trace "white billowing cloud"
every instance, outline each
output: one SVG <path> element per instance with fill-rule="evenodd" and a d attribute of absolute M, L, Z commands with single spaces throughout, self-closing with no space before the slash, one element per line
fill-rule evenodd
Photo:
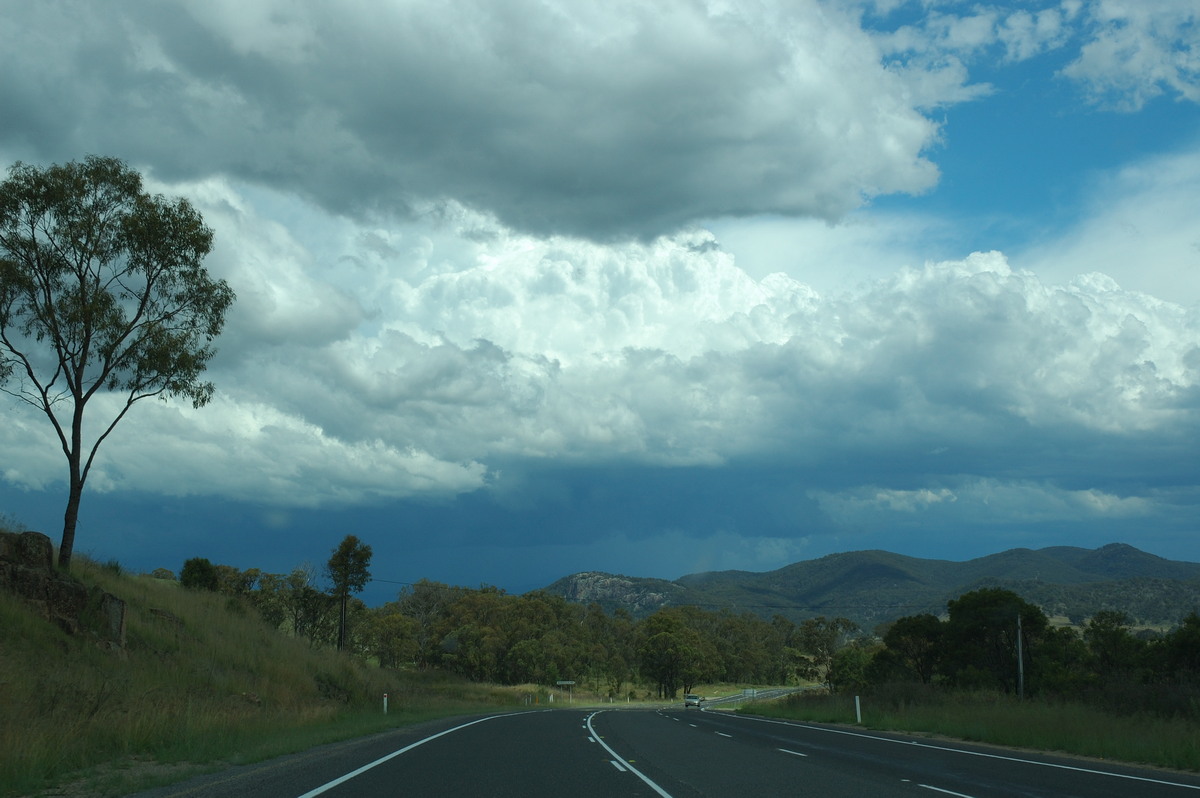
<path fill-rule="evenodd" d="M 1040 3 L 1041 7 L 1016 9 L 1004 4 L 947 4 L 944 8 L 930 7 L 917 21 L 894 29 L 875 30 L 875 38 L 886 61 L 910 83 L 919 108 L 971 99 L 989 91 L 990 86 L 969 84 L 965 67 L 995 53 L 1004 63 L 1022 62 L 1051 51 L 1064 50 L 1071 59 L 1059 74 L 1081 84 L 1091 102 L 1114 110 L 1135 111 L 1155 97 L 1168 93 L 1177 98 L 1200 102 L 1200 14 L 1191 0 L 1058 0 Z"/>
<path fill-rule="evenodd" d="M 44 414 L 30 405 L 0 395 L 0 400 L 4 400 L 4 423 L 0 425 L 0 451 L 5 453 L 0 462 L 0 476 L 8 483 L 29 490 L 41 490 L 58 480 L 64 479 L 66 472 L 66 461 L 60 444 L 49 421 Z"/>
<path fill-rule="evenodd" d="M 758 281 L 774 274 L 783 274 L 823 296 L 831 297 L 850 291 L 861 291 L 869 284 L 889 277 L 906 268 L 918 267 L 929 260 L 939 260 L 961 254 L 957 230 L 946 221 L 927 215 L 868 210 L 856 212 L 834 225 L 819 220 L 764 217 L 748 220 L 714 220 L 707 225 L 724 251 L 733 255 L 737 266 Z"/>
<path fill-rule="evenodd" d="M 945 11 L 934 8 L 914 22 L 895 29 L 878 31 L 876 37 L 886 57 L 904 64 L 932 65 L 940 61 L 969 61 L 998 48 L 1003 61 L 1023 61 L 1066 44 L 1075 32 L 1072 24 L 1079 13 L 1079 3 L 1069 0 L 1065 2 L 1049 2 L 1036 10 L 1005 5 L 971 4 L 948 4 Z"/>
<path fill-rule="evenodd" d="M 216 231 L 215 268 L 241 295 L 211 374 L 221 398 L 201 411 L 156 403 L 138 407 L 102 452 L 94 486 L 257 498 L 280 503 L 356 503 L 382 497 L 476 490 L 499 465 L 531 458 L 577 464 L 705 465 L 781 458 L 823 474 L 822 462 L 846 450 L 878 470 L 872 479 L 894 511 L 948 503 L 935 475 L 1057 468 L 1058 442 L 1151 436 L 1195 429 L 1200 349 L 1200 319 L 1182 306 L 1127 290 L 1101 273 L 1052 280 L 1043 273 L 1014 269 L 999 252 L 866 274 L 860 285 L 827 295 L 784 273 L 750 276 L 712 234 L 700 230 L 643 243 L 599 244 L 568 236 L 533 237 L 454 203 L 441 203 L 420 219 L 383 228 L 325 214 L 314 206 L 216 180 L 186 187 Z M 41 487 L 61 474 L 51 457 L 6 467 L 7 482 Z M 27 426 L 0 428 L 0 446 L 11 452 L 40 445 Z M 903 471 L 918 459 L 930 483 L 905 486 Z"/>
<path fill-rule="evenodd" d="M 340 439 L 408 444 L 455 462 L 485 462 L 498 456 L 709 465 L 800 445 L 801 456 L 819 458 L 824 448 L 871 437 L 881 450 L 923 439 L 931 446 L 1004 433 L 1005 424 L 1128 432 L 1151 430 L 1188 418 L 1187 393 L 1195 385 L 1196 320 L 1178 306 L 1128 291 L 1096 275 L 1056 285 L 1014 269 L 997 253 L 903 270 L 835 296 L 823 296 L 781 273 L 753 280 L 704 233 L 623 246 L 602 246 L 567 238 L 535 240 L 466 213 L 452 226 L 395 234 L 392 250 L 409 254 L 373 269 L 356 269 L 346 291 L 369 305 L 371 321 L 343 339 L 288 355 L 270 351 L 251 353 L 233 381 L 246 401 L 276 404 Z M 455 257 L 470 256 L 455 266 L 438 256 L 443 241 Z M 409 261 L 415 258 L 438 266 L 420 271 Z"/>
<path fill-rule="evenodd" d="M 536 353 L 565 365 L 630 348 L 662 350 L 686 359 L 712 350 L 743 349 L 749 341 L 781 341 L 788 331 L 776 319 L 811 305 L 816 294 L 794 283 L 766 285 L 747 276 L 709 233 L 700 232 L 638 244 L 601 246 L 576 239 L 558 237 L 544 240 L 497 231 L 493 243 L 476 254 L 476 263 L 469 268 L 432 275 L 396 295 L 397 305 L 383 311 L 397 328 L 413 336 L 443 335 L 463 346 L 481 338 L 513 352 Z"/>
<path fill-rule="evenodd" d="M 1044 8 L 1036 11 L 1021 9 L 1012 12 L 998 24 L 997 33 L 1005 48 L 1007 59 L 1011 61 L 1024 61 L 1050 50 L 1054 50 L 1066 44 L 1073 31 L 1070 24 L 1079 12 L 1081 2 L 1068 0 L 1057 7 Z"/>
<path fill-rule="evenodd" d="M 1152 515 L 1155 509 L 1153 501 L 1143 497 L 1123 497 L 1094 488 L 1078 490 L 1065 489 L 1041 482 L 1004 480 L 991 478 L 956 477 L 953 488 L 943 487 L 937 490 L 900 491 L 870 486 L 838 492 L 814 491 L 812 495 L 832 520 L 847 527 L 866 531 L 884 528 L 894 524 L 926 523 L 952 526 L 956 520 L 978 522 L 1031 524 L 1088 519 L 1095 521 L 1117 518 L 1134 518 Z"/>
<path fill-rule="evenodd" d="M 263 504 L 296 507 L 361 504 L 416 495 L 448 495 L 476 489 L 484 484 L 487 469 L 480 464 L 447 462 L 411 447 L 380 441 L 347 441 L 333 437 L 306 421 L 267 405 L 247 405 L 220 397 L 201 411 L 171 402 L 142 402 L 131 410 L 124 427 L 103 444 L 89 478 L 88 489 L 100 492 L 135 489 L 173 496 L 214 495 Z M 89 408 L 93 419 L 110 418 L 118 408 L 119 397 L 99 394 Z M 65 472 L 65 461 L 53 462 L 52 480 Z"/>
<path fill-rule="evenodd" d="M 260 202 L 252 203 L 227 180 L 212 178 L 200 182 L 166 185 L 147 180 L 148 191 L 184 196 L 201 210 L 206 223 L 215 230 L 213 252 L 205 265 L 212 274 L 234 285 L 237 296 L 223 343 L 248 337 L 260 344 L 276 345 L 285 342 L 317 345 L 345 337 L 364 320 L 365 310 L 347 293 L 341 276 L 320 260 L 308 243 L 299 239 L 308 225 L 319 226 L 327 236 L 342 232 L 336 220 L 292 200 L 287 200 L 269 192 L 249 191 Z M 271 218 L 277 205 L 284 205 L 283 218 Z"/>
<path fill-rule="evenodd" d="M 1200 305 L 1200 218 L 1192 211 L 1200 186 L 1200 147 L 1185 151 L 1135 162 L 1094 181 L 1088 188 L 1081 220 L 1073 230 L 1054 232 L 1053 238 L 1036 243 L 1018 256 L 1020 263 L 1050 281 L 1065 281 L 1080 273 L 1097 272 L 1110 276 L 1126 289 L 1139 291 L 1193 308 Z"/>
<path fill-rule="evenodd" d="M 1064 422 L 1097 429 L 1126 430 L 1154 428 L 1177 418 L 1176 398 L 1194 384 L 1197 374 L 1189 365 L 1197 342 L 1196 318 L 1178 306 L 1145 295 L 1126 293 L 1104 276 L 1085 276 L 1066 285 L 1047 285 L 1030 272 L 1014 272 L 999 253 L 978 253 L 960 262 L 942 263 L 907 272 L 856 299 L 857 316 L 851 316 L 854 350 L 869 356 L 867 364 L 882 368 L 881 353 L 894 358 L 889 370 L 910 379 L 924 397 L 951 400 L 964 410 L 1011 415 L 1042 427 Z"/>
<path fill-rule="evenodd" d="M 1076 59 L 1063 69 L 1063 74 L 1084 84 L 1093 102 L 1121 110 L 1137 110 L 1150 100 L 1169 91 L 1178 98 L 1200 103 L 1200 12 L 1190 0 L 1094 0 L 1086 5 L 1087 39 Z"/>

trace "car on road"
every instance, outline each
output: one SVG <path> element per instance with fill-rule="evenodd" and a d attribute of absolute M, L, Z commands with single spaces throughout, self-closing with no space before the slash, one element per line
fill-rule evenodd
<path fill-rule="evenodd" d="M 684 697 L 684 703 L 685 709 L 691 706 L 700 707 L 702 703 L 705 699 L 703 697 L 693 694 L 686 694 Z"/>

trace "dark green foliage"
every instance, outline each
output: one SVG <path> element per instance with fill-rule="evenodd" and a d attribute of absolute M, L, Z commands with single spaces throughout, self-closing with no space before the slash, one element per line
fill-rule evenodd
<path fill-rule="evenodd" d="M 399 658 L 417 668 L 442 668 L 475 680 L 512 684 L 532 683 L 550 685 L 565 678 L 593 691 L 616 697 L 625 695 L 627 683 L 644 684 L 664 698 L 705 682 L 794 683 L 805 674 L 818 672 L 822 679 L 833 649 L 852 625 L 843 619 L 814 619 L 803 629 L 780 617 L 768 622 L 751 613 L 709 612 L 693 607 L 669 607 L 637 622 L 625 612 L 606 613 L 599 605 L 582 606 L 540 590 L 516 597 L 493 587 L 470 590 L 424 580 L 402 591 L 398 601 L 369 612 L 361 634 L 364 650 L 376 652 L 381 661 Z M 805 646 L 820 646 L 810 653 Z"/>
<path fill-rule="evenodd" d="M 216 567 L 206 558 L 196 557 L 186 561 L 180 571 L 180 583 L 183 587 L 211 591 L 218 591 L 219 583 Z"/>
<path fill-rule="evenodd" d="M 372 555 L 371 547 L 363 543 L 354 535 L 347 535 L 333 552 L 327 566 L 327 573 L 333 584 L 333 592 L 338 596 L 361 592 L 370 580 L 369 566 Z"/>
<path fill-rule="evenodd" d="M 839 649 L 833 656 L 828 672 L 827 681 L 830 692 L 834 694 L 853 694 L 861 691 L 870 683 L 868 674 L 874 651 L 874 646 L 857 642 Z"/>
<path fill-rule="evenodd" d="M 930 684 L 941 662 L 945 648 L 943 626 L 937 618 L 929 613 L 899 619 L 893 623 L 884 635 L 883 641 L 887 649 L 892 655 L 898 670 L 895 675 L 904 674 L 925 684 Z"/>
<path fill-rule="evenodd" d="M 695 684 L 719 678 L 718 652 L 710 639 L 700 634 L 695 626 L 706 620 L 702 611 L 689 607 L 662 609 L 639 624 L 638 659 L 643 677 L 656 684 L 660 698 L 673 698 L 679 689 L 690 692 Z"/>
<path fill-rule="evenodd" d="M 1200 684 L 1200 615 L 1193 611 L 1184 619 L 1183 623 L 1167 636 L 1162 643 L 1167 676 L 1178 682 Z"/>
<path fill-rule="evenodd" d="M 1200 617 L 1194 613 L 1164 637 L 1147 639 L 1131 633 L 1129 616 L 1115 611 L 1100 611 L 1086 622 L 1081 634 L 1071 628 L 1052 628 L 1041 610 L 1010 591 L 990 588 L 968 593 L 949 603 L 949 619 L 945 622 L 928 615 L 905 617 L 892 624 L 866 670 L 866 682 L 873 693 L 895 692 L 898 684 L 917 683 L 943 689 L 985 690 L 1013 694 L 1018 692 L 1018 615 L 1027 696 L 1073 700 L 1124 714 L 1151 713 L 1166 717 L 1196 717 L 1200 712 Z"/>
<path fill-rule="evenodd" d="M 337 643 L 338 650 L 342 650 L 346 643 L 349 595 L 353 592 L 361 592 L 370 580 L 369 566 L 372 555 L 371 547 L 363 543 L 354 535 L 347 535 L 333 552 L 327 566 L 327 573 L 332 583 L 331 593 L 338 600 L 340 609 Z"/>
<path fill-rule="evenodd" d="M 1045 614 L 1037 607 L 1025 601 L 1013 592 L 997 588 L 988 588 L 968 593 L 948 603 L 949 620 L 945 628 L 943 670 L 949 680 L 962 687 L 975 688 L 997 688 L 1014 694 L 1018 689 L 1018 649 L 1022 652 L 1026 668 L 1030 668 L 1032 643 L 1044 639 L 1048 624 Z M 1021 645 L 1017 646 L 1020 633 Z"/>

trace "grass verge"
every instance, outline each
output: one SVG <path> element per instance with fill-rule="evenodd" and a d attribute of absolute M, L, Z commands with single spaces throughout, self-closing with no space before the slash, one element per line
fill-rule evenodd
<path fill-rule="evenodd" d="M 70 635 L 46 621 L 13 595 L 0 595 L 0 795 L 121 795 L 224 765 L 249 763 L 327 743 L 436 718 L 518 705 L 520 698 L 508 689 L 472 684 L 441 673 L 384 671 L 333 651 L 313 649 L 307 642 L 281 634 L 262 623 L 255 612 L 240 601 L 216 594 L 181 589 L 176 583 L 135 576 L 79 559 L 72 573 L 88 586 L 95 585 L 126 600 L 127 646 L 114 652 L 87 635 Z M 382 696 L 389 695 L 389 714 L 383 715 Z"/>
<path fill-rule="evenodd" d="M 862 726 L 870 729 L 929 734 L 982 743 L 1069 754 L 1189 771 L 1200 771 L 1200 723 L 1182 719 L 1168 719 L 1147 715 L 1117 715 L 1077 703 L 1044 701 L 987 693 L 946 693 L 922 690 L 920 696 L 864 696 L 861 700 Z M 853 697 L 800 692 L 784 700 L 747 705 L 740 711 L 771 717 L 829 723 L 855 724 L 856 715 Z"/>

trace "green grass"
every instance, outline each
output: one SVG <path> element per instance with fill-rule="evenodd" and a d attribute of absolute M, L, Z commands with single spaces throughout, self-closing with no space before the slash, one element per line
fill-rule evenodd
<path fill-rule="evenodd" d="M 871 729 L 923 733 L 970 741 L 1083 756 L 1190 771 L 1200 770 L 1200 725 L 1192 720 L 1160 718 L 1148 715 L 1117 715 L 1077 703 L 1051 702 L 985 693 L 943 693 L 919 691 L 904 697 L 894 695 L 862 698 L 862 726 Z M 829 723 L 855 723 L 854 698 L 812 694 L 797 694 L 785 700 L 748 705 L 740 711 L 773 717 Z"/>
<path fill-rule="evenodd" d="M 0 595 L 0 796 L 26 795 L 82 779 L 88 795 L 118 795 L 224 764 L 245 763 L 433 718 L 518 704 L 513 690 L 473 684 L 439 673 L 383 671 L 331 650 L 315 650 L 305 641 L 283 635 L 261 623 L 255 612 L 234 598 L 182 589 L 176 583 L 123 574 L 119 568 L 77 560 L 72 573 L 87 585 L 97 585 L 127 601 L 127 647 L 122 651 L 108 651 L 87 635 L 70 636 L 37 616 L 15 596 Z M 383 715 L 383 693 L 389 694 L 389 714 Z"/>

